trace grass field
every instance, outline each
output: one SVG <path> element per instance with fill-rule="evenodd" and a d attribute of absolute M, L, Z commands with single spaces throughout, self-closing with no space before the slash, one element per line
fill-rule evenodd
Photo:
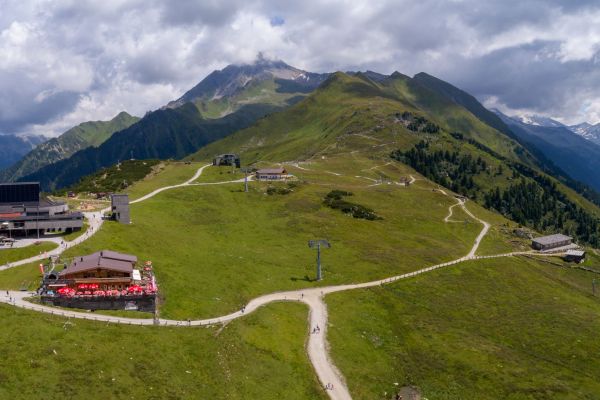
<path fill-rule="evenodd" d="M 29 246 L 21 248 L 4 248 L 0 249 L 0 265 L 2 265 L 23 259 L 39 255 L 41 251 L 44 252 L 52 250 L 56 248 L 57 244 L 50 242 L 42 242 L 38 245 L 33 244 Z"/>
<path fill-rule="evenodd" d="M 66 257 L 107 249 L 136 254 L 140 260 L 150 259 L 154 262 L 162 297 L 161 316 L 180 319 L 216 316 L 236 310 L 254 297 L 274 291 L 364 281 L 383 278 L 460 257 L 467 253 L 481 227 L 458 207 L 454 208 L 453 220 L 463 221 L 458 223 L 442 222 L 455 199 L 432 190 L 435 186 L 421 179 L 407 189 L 394 183 L 414 172 L 400 164 L 371 160 L 355 153 L 315 160 L 298 167 L 286 166 L 297 178 L 292 192 L 286 195 L 266 195 L 267 188 L 273 184 L 252 182 L 250 193 L 243 193 L 243 183 L 209 186 L 194 186 L 168 190 L 144 202 L 132 205 L 133 224 L 129 226 L 107 222 L 97 235 L 65 253 Z M 356 219 L 322 205 L 322 200 L 329 191 L 338 188 L 353 192 L 350 201 L 373 208 L 384 220 L 370 221 Z M 133 185 L 137 197 L 160 186 L 183 183 L 203 164 L 169 164 L 155 178 Z M 20 288 L 23 281 L 37 283 L 40 274 L 33 266 L 24 266 L 0 273 L 0 288 Z M 314 283 L 315 253 L 307 247 L 307 240 L 327 237 L 334 246 L 323 253 L 324 281 Z M 211 182 L 234 179 L 227 168 L 208 167 L 198 181 Z M 375 179 L 386 183 L 373 186 Z"/>
<path fill-rule="evenodd" d="M 162 317 L 187 318 L 214 316 L 236 310 L 252 298 L 272 291 L 369 280 L 388 276 L 459 257 L 467 253 L 481 226 L 477 224 L 444 224 L 443 219 L 454 200 L 430 190 L 424 181 L 408 189 L 393 185 L 368 186 L 363 179 L 353 177 L 359 173 L 349 170 L 353 175 L 343 177 L 317 171 L 306 172 L 300 178 L 292 193 L 285 195 L 266 195 L 268 184 L 252 183 L 250 193 L 242 193 L 243 183 L 227 185 L 188 187 L 166 191 L 151 199 L 132 206 L 133 225 L 127 226 L 108 222 L 96 236 L 67 252 L 67 256 L 85 254 L 105 248 L 136 254 L 142 260 L 151 259 L 154 263 L 163 298 Z M 380 222 L 355 219 L 322 205 L 322 199 L 331 189 L 340 187 L 353 192 L 352 201 L 372 208 L 384 218 Z M 323 255 L 325 280 L 313 283 L 315 253 L 307 247 L 307 240 L 328 237 L 334 246 Z"/>
<path fill-rule="evenodd" d="M 592 298 L 590 284 L 594 274 L 554 266 L 522 258 L 504 258 L 466 263 L 381 288 L 335 294 L 326 298 L 330 314 L 329 340 L 332 346 L 333 359 L 346 377 L 354 399 L 384 399 L 383 392 L 392 393 L 396 385 L 415 385 L 422 390 L 424 397 L 431 399 L 598 399 L 600 366 L 598 333 L 600 329 L 600 297 Z"/>
<path fill-rule="evenodd" d="M 2 290 L 19 290 L 24 287 L 28 290 L 34 290 L 38 288 L 41 279 L 41 275 L 39 267 L 39 262 L 34 262 L 6 270 L 0 272 L 0 294 Z"/>
<path fill-rule="evenodd" d="M 410 271 L 465 255 L 482 227 L 456 206 L 450 223 L 442 222 L 455 200 L 433 189 L 437 187 L 402 165 L 353 153 L 285 165 L 296 178 L 290 194 L 267 195 L 267 187 L 288 185 L 252 182 L 250 193 L 243 193 L 243 183 L 171 189 L 132 207 L 132 226 L 107 222 L 98 234 L 67 252 L 66 256 L 85 254 L 105 248 L 136 254 L 140 260 L 152 259 L 162 295 L 161 317 L 182 319 L 215 316 L 231 312 L 258 295 L 279 290 L 371 280 Z M 345 376 L 355 399 L 376 399 L 400 385 L 417 384 L 429 399 L 493 399 L 592 398 L 599 388 L 595 380 L 600 364 L 590 356 L 599 350 L 597 341 L 599 301 L 591 297 L 591 274 L 559 262 L 548 265 L 520 257 L 466 263 L 386 287 L 328 295 L 332 357 Z M 303 349 L 306 336 L 306 310 L 298 304 L 273 304 L 246 318 L 229 324 L 226 328 L 179 329 L 104 325 L 86 321 L 71 321 L 0 306 L 5 328 L 0 331 L 0 351 L 10 362 L 0 366 L 0 397 L 35 398 L 43 384 L 49 398 L 86 396 L 92 398 L 290 398 L 307 399 L 324 398 Z M 491 254 L 518 250 L 526 242 L 512 243 L 514 225 L 468 201 L 469 210 L 493 224 L 490 234 L 482 243 L 480 253 Z M 355 219 L 322 205 L 323 198 L 332 188 L 352 191 L 351 201 L 371 208 L 384 219 L 377 222 Z M 189 179 L 202 164 L 168 164 L 156 176 L 131 187 L 134 198 L 165 185 L 179 184 Z M 0 272 L 0 288 L 19 289 L 25 281 L 32 290 L 40 276 L 36 263 Z M 305 244 L 313 238 L 328 238 L 334 246 L 323 253 L 324 281 L 313 282 L 315 254 Z M 209 167 L 198 182 L 214 182 L 233 178 L 225 169 Z M 408 188 L 395 184 L 399 179 L 413 174 L 418 180 Z M 593 268 L 600 259 L 592 254 L 585 265 Z M 118 311 L 116 315 L 141 316 Z"/>
<path fill-rule="evenodd" d="M 130 200 L 134 200 L 159 188 L 165 186 L 180 184 L 190 179 L 199 168 L 207 163 L 201 163 L 165 162 L 160 163 L 156 168 L 156 172 L 139 181 L 128 187 L 126 191 L 130 195 Z"/>
<path fill-rule="evenodd" d="M 0 364 L 0 398 L 27 399 L 59 399 L 64 398 L 113 399 L 325 399 L 304 352 L 307 310 L 301 304 L 271 304 L 244 319 L 230 323 L 225 327 L 191 328 L 144 327 L 104 324 L 90 321 L 70 320 L 16 309 L 0 304 L 0 317 L 3 327 L 0 331 L 0 352 L 3 360 Z"/>
<path fill-rule="evenodd" d="M 204 169 L 202 175 L 194 183 L 200 183 L 221 182 L 225 181 L 238 180 L 244 178 L 244 173 L 240 169 L 227 166 L 211 167 Z M 198 163 L 201 164 L 208 164 L 209 162 L 204 163 Z"/>

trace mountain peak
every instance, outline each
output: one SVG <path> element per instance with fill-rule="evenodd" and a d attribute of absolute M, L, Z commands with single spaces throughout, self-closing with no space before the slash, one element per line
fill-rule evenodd
<path fill-rule="evenodd" d="M 600 123 L 593 125 L 587 122 L 584 122 L 576 125 L 568 126 L 568 129 L 577 134 L 588 140 L 600 145 Z"/>
<path fill-rule="evenodd" d="M 211 117 L 220 117 L 232 113 L 243 104 L 256 103 L 265 103 L 270 104 L 274 102 L 283 103 L 289 98 L 307 93 L 313 90 L 326 79 L 327 74 L 312 73 L 291 66 L 280 60 L 269 59 L 260 52 L 251 64 L 231 64 L 221 70 L 215 70 L 194 87 L 177 100 L 169 103 L 166 108 L 177 108 L 188 102 L 194 103 L 204 115 Z"/>
<path fill-rule="evenodd" d="M 564 127 L 563 124 L 551 118 L 543 116 L 531 114 L 522 114 L 518 115 L 511 116 L 512 120 L 513 119 L 524 124 L 537 126 L 550 127 Z"/>

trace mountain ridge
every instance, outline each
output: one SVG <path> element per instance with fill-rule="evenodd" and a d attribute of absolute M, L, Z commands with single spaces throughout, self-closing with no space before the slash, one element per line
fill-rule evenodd
<path fill-rule="evenodd" d="M 115 132 L 126 128 L 139 120 L 139 118 L 132 116 L 125 112 L 121 112 L 108 121 L 92 121 L 84 122 L 66 131 L 58 137 L 49 139 L 31 150 L 7 169 L 0 171 L 0 181 L 14 181 L 31 174 L 46 166 L 67 158 L 79 151 L 89 147 L 94 147 L 98 146 L 108 139 Z"/>
<path fill-rule="evenodd" d="M 38 145 L 48 140 L 47 137 L 39 135 L 26 135 L 22 136 L 6 134 L 8 135 L 0 135 L 0 169 L 9 167 L 20 160 L 22 157 Z"/>

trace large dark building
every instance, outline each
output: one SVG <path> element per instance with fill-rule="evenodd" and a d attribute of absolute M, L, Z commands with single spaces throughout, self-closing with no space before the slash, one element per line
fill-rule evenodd
<path fill-rule="evenodd" d="M 562 234 L 554 234 L 549 236 L 539 237 L 532 240 L 532 247 L 537 250 L 545 251 L 566 246 L 571 245 L 573 238 Z"/>
<path fill-rule="evenodd" d="M 129 199 L 127 194 L 111 194 L 111 207 L 113 219 L 123 224 L 130 224 L 130 214 Z"/>
<path fill-rule="evenodd" d="M 24 236 L 51 233 L 69 232 L 82 229 L 83 224 L 83 214 L 79 212 L 70 212 L 66 203 L 62 202 L 56 202 L 40 197 L 40 183 L 8 183 L 0 184 L 0 236 Z"/>
<path fill-rule="evenodd" d="M 224 154 L 216 156 L 213 160 L 213 165 L 216 166 L 234 166 L 235 164 L 235 167 L 240 168 L 241 164 L 241 161 L 239 155 L 235 154 Z"/>

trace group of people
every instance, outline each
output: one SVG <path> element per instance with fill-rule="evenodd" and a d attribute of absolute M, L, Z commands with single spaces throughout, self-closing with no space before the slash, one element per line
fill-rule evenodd
<path fill-rule="evenodd" d="M 327 383 L 325 386 L 325 390 L 333 390 L 334 388 L 333 384 L 331 383 Z"/>
<path fill-rule="evenodd" d="M 315 328 L 314 326 L 312 333 L 314 334 L 316 334 L 320 333 L 320 328 L 317 324 Z"/>
<path fill-rule="evenodd" d="M 9 291 L 7 289 L 6 293 L 6 297 L 10 298 L 9 299 L 8 303 L 9 302 L 10 303 L 16 304 L 16 299 L 12 298 L 10 295 Z"/>

